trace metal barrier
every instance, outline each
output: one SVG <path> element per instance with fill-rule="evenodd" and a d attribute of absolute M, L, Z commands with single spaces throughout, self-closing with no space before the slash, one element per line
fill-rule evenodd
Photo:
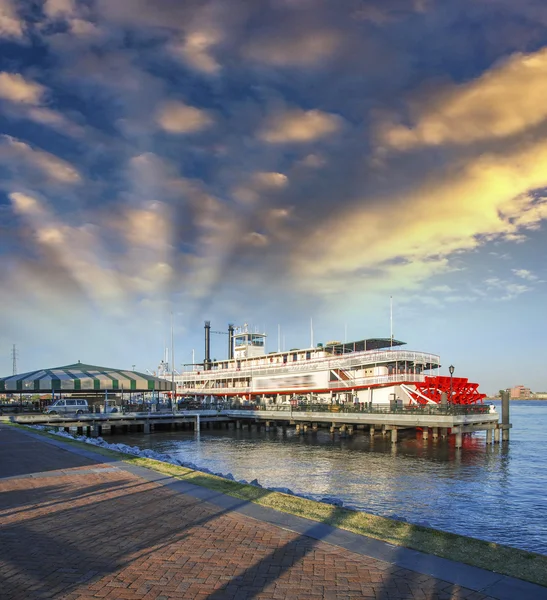
<path fill-rule="evenodd" d="M 193 409 L 193 412 L 201 410 L 216 410 L 220 412 L 229 410 L 270 411 L 278 411 L 290 413 L 301 412 L 364 413 L 371 414 L 426 415 L 465 415 L 488 414 L 490 410 L 490 405 L 450 405 L 444 406 L 434 405 L 403 407 L 398 408 L 386 406 L 371 406 L 348 404 L 303 404 L 291 405 L 241 404 L 233 402 L 226 403 L 213 403 L 205 405 L 198 409 Z"/>

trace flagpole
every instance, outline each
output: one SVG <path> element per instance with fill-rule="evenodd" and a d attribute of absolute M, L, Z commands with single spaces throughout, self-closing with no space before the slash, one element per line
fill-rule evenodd
<path fill-rule="evenodd" d="M 390 347 L 392 350 L 393 342 L 393 309 L 392 296 L 390 296 Z"/>
<path fill-rule="evenodd" d="M 171 394 L 171 407 L 174 411 L 174 407 L 173 398 L 174 398 L 176 404 L 176 390 L 174 390 L 174 367 L 175 363 L 174 346 L 173 320 L 173 314 L 171 310 L 171 381 L 172 385 Z"/>

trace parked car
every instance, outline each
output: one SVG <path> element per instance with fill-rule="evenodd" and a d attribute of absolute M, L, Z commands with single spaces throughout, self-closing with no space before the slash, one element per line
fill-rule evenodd
<path fill-rule="evenodd" d="M 59 399 L 45 409 L 43 413 L 51 415 L 62 415 L 75 413 L 77 415 L 89 412 L 89 408 L 87 400 L 83 399 Z"/>
<path fill-rule="evenodd" d="M 101 412 L 110 413 L 116 413 L 120 412 L 120 407 L 118 407 L 115 400 L 106 400 L 106 409 L 104 403 L 103 401 L 103 403 L 100 407 Z"/>

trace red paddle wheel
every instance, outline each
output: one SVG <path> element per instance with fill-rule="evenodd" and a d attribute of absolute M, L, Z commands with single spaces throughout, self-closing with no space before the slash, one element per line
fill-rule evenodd
<path fill-rule="evenodd" d="M 479 384 L 469 382 L 467 378 L 443 376 L 427 376 L 424 382 L 418 382 L 414 384 L 416 389 L 408 391 L 414 401 L 424 405 L 431 401 L 437 403 L 441 403 L 441 393 L 446 393 L 448 402 L 452 404 L 465 405 L 474 404 L 478 402 L 482 402 L 487 395 L 478 391 Z M 451 394 L 451 378 L 452 380 L 452 397 Z"/>

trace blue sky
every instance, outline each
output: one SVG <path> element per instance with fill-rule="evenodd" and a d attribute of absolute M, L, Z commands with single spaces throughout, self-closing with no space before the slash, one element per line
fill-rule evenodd
<path fill-rule="evenodd" d="M 314 342 L 390 335 L 390 295 L 393 299 L 394 335 L 412 348 L 441 354 L 444 374 L 451 363 L 488 393 L 520 383 L 546 391 L 547 190 L 547 7 L 542 0 L 437 0 L 256 0 L 252 2 L 148 0 L 0 0 L 0 375 L 11 375 L 11 346 L 17 343 L 19 372 L 81 361 L 118 367 L 154 370 L 170 342 L 170 320 L 173 313 L 176 365 L 203 358 L 203 320 L 210 319 L 214 330 L 245 323 L 270 334 L 268 350 L 277 350 L 279 325 L 286 349 L 310 344 L 310 318 L 314 318 Z M 226 336 L 213 335 L 213 356 L 225 357 Z"/>

